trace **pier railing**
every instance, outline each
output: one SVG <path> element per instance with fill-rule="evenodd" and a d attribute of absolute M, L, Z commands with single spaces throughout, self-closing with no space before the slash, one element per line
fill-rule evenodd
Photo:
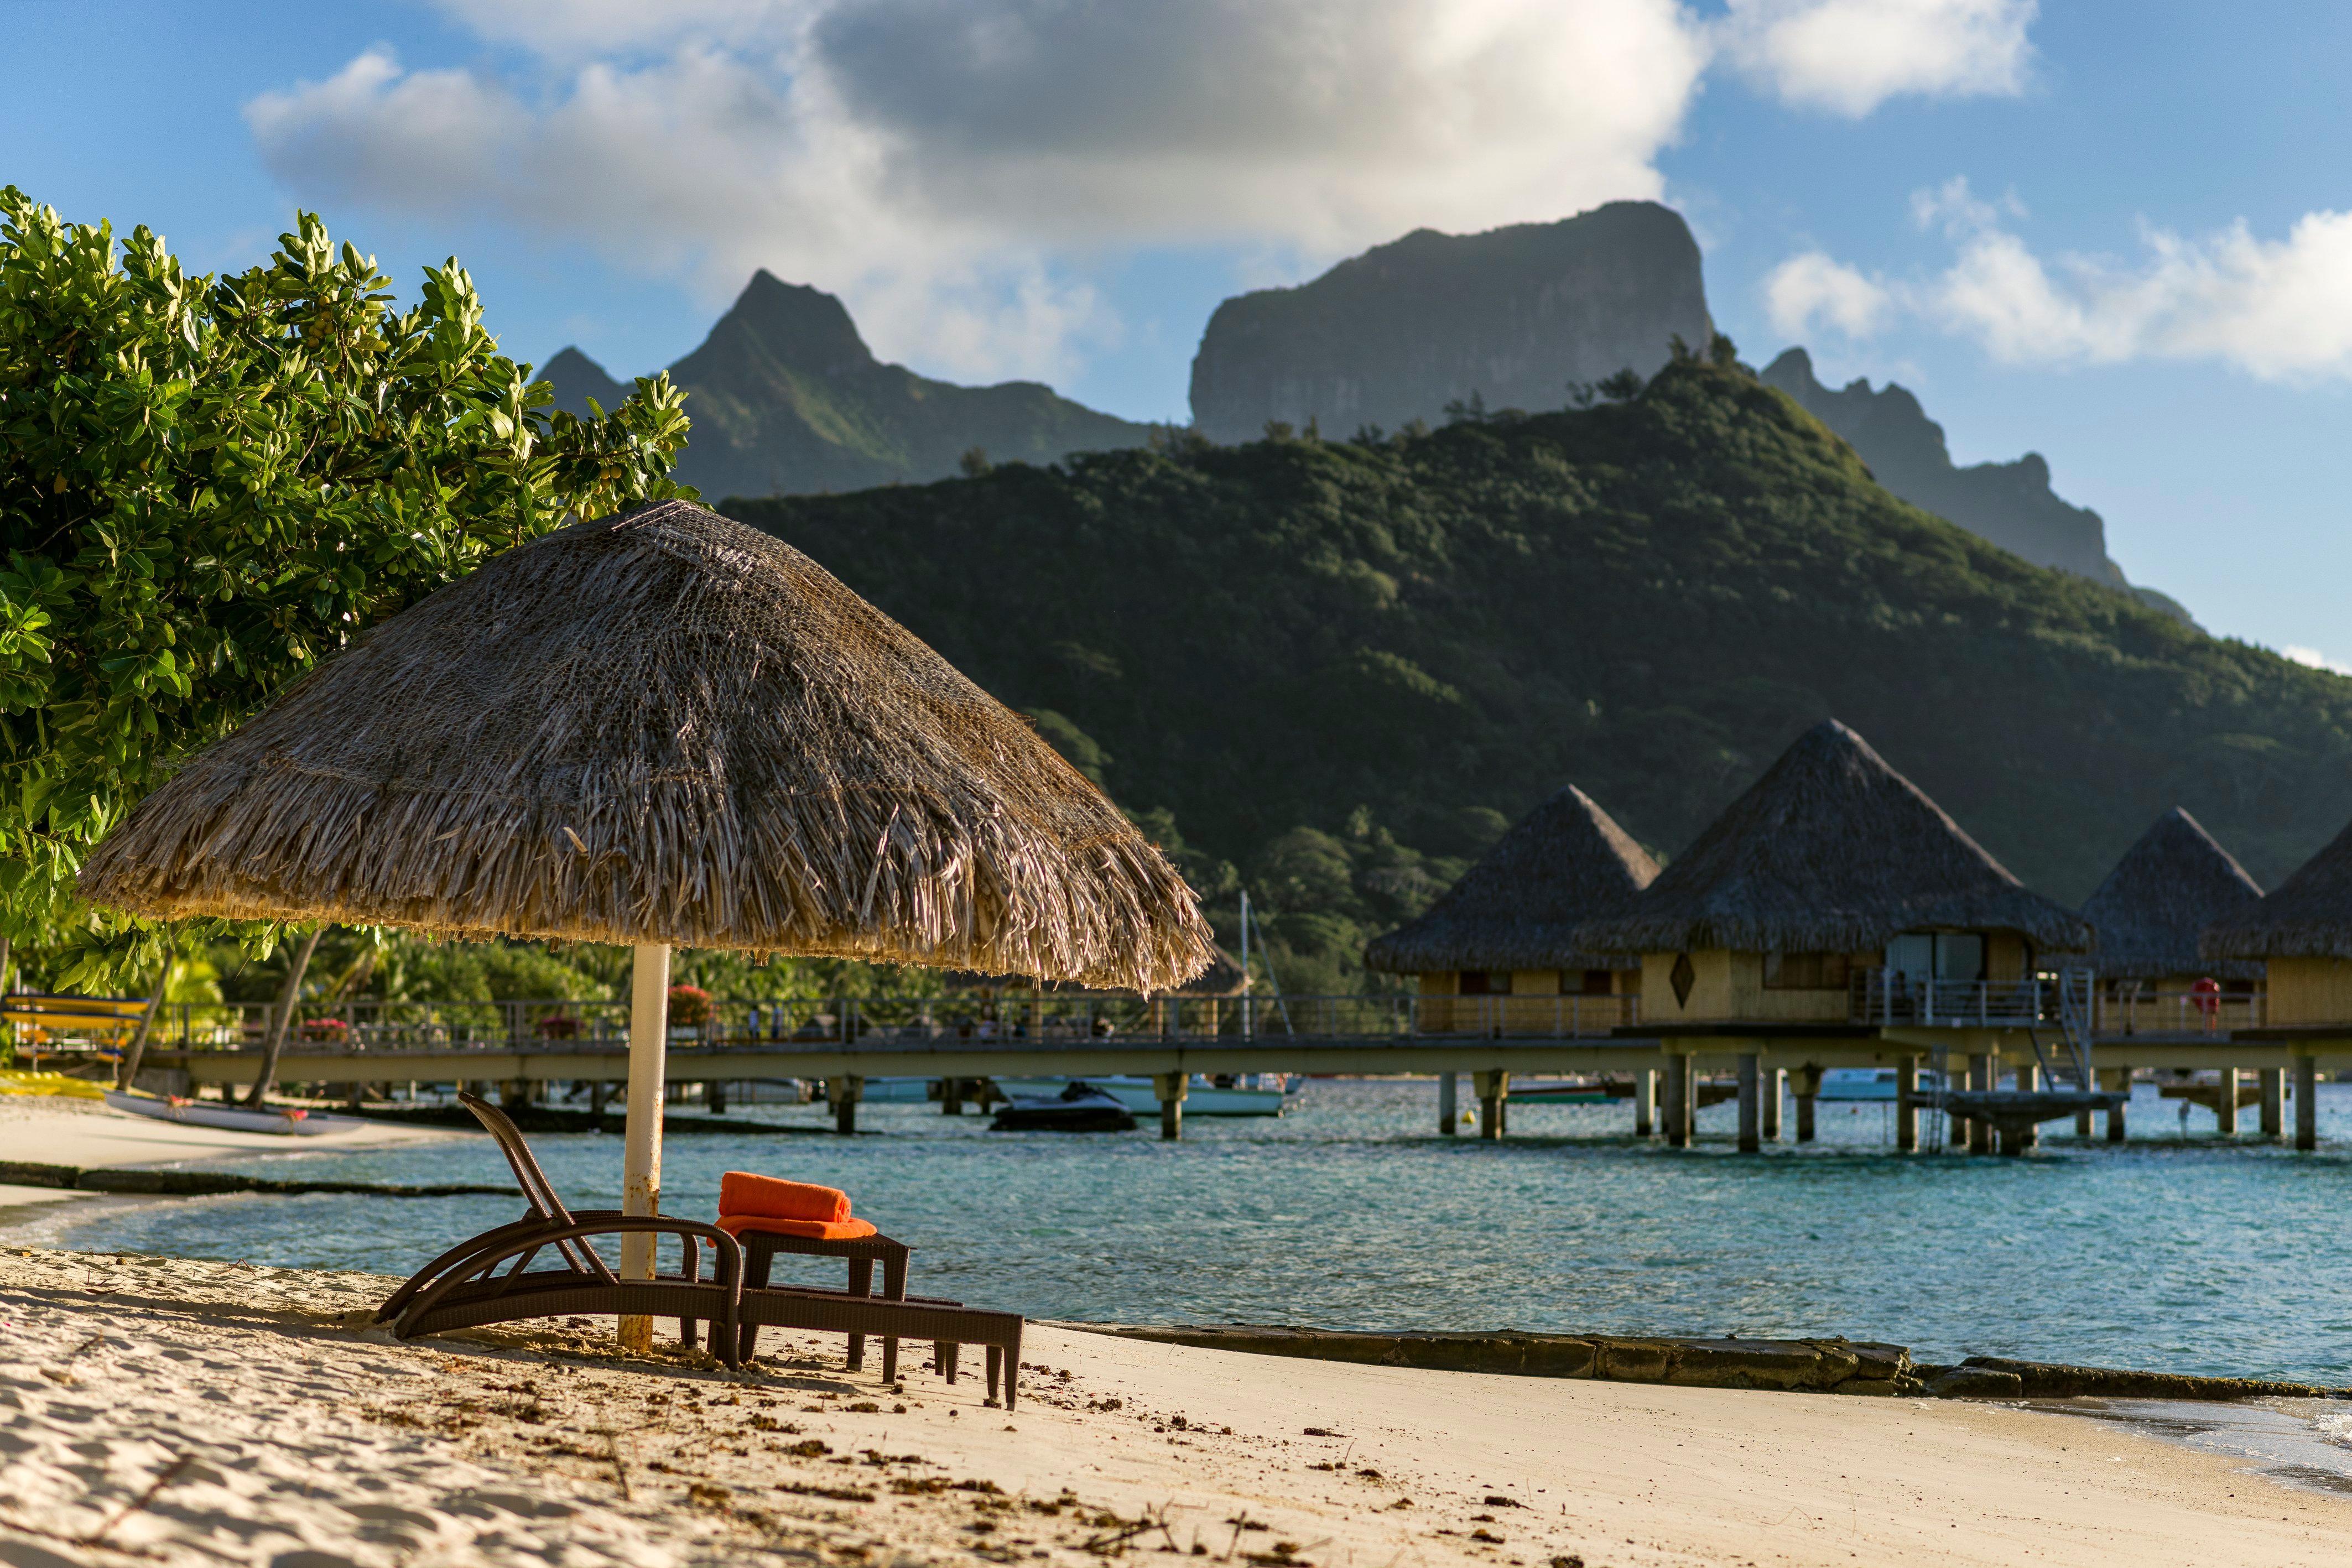
<path fill-rule="evenodd" d="M 982 1042 L 1072 1043 L 1109 1040 L 1213 1040 L 1226 1044 L 1241 1039 L 1405 1040 L 1417 1038 L 1601 1039 L 1639 1021 L 1637 997 L 1265 996 L 1211 998 L 1093 994 L 794 998 L 714 1002 L 704 1019 L 672 1022 L 671 1041 L 715 1046 L 911 1041 L 945 1039 Z M 299 1007 L 287 1035 L 288 1045 L 390 1050 L 472 1048 L 506 1051 L 627 1041 L 627 1003 L 541 998 L 468 1002 L 362 1001 Z M 275 1005 L 173 1003 L 160 1009 L 151 1042 L 159 1048 L 233 1049 L 258 1047 L 267 1037 Z"/>

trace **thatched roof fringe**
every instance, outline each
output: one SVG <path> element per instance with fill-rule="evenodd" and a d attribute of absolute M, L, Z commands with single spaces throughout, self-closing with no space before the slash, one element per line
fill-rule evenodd
<path fill-rule="evenodd" d="M 1907 929 L 2015 930 L 2044 948 L 2078 949 L 2089 945 L 2089 929 L 2074 914 L 2023 887 L 1931 800 L 1845 726 L 1831 719 L 1803 735 L 1619 916 L 1586 923 L 1577 938 L 1590 946 L 1633 953 L 1710 948 L 1747 951 L 1866 951 Z"/>
<path fill-rule="evenodd" d="M 1423 916 L 1368 945 L 1364 962 L 1370 968 L 1402 974 L 1472 969 L 1580 969 L 1636 967 L 1639 957 L 1592 951 L 1574 940 L 1582 921 L 1620 910 L 1658 873 L 1655 862 L 1610 816 L 1572 784 L 1562 789 L 1512 827 Z"/>
<path fill-rule="evenodd" d="M 1105 799 L 1015 716 L 907 632 L 782 541 L 682 502 L 547 535 L 428 597 L 312 674 L 139 805 L 83 868 L 84 896 L 142 914 L 390 924 L 440 935 L 677 945 L 979 968 L 1148 989 L 1180 983 L 1208 960 L 1208 932 L 1182 880 Z"/>
<path fill-rule="evenodd" d="M 2281 957 L 2352 958 L 2352 826 L 2348 826 L 2256 905 L 2213 921 L 2201 935 L 2200 950 L 2211 958 L 2264 959 Z"/>

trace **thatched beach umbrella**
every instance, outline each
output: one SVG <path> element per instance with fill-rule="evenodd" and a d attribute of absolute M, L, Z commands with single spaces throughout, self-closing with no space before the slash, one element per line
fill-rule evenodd
<path fill-rule="evenodd" d="M 1563 788 L 1515 824 L 1420 917 L 1367 945 L 1363 962 L 1371 969 L 1407 974 L 1470 970 L 1595 970 L 1639 967 L 1637 958 L 1585 949 L 1575 938 L 1581 923 L 1619 914 L 1659 874 L 1655 861 L 1583 791 L 1572 785 Z"/>
<path fill-rule="evenodd" d="M 1182 981 L 1207 961 L 1210 936 L 1182 880 L 1106 799 L 1008 710 L 795 549 L 697 506 L 673 501 L 545 535 L 418 602 L 303 681 L 141 803 L 89 860 L 79 883 L 86 898 L 143 915 L 389 925 L 445 936 L 555 938 L 634 946 L 625 1210 L 656 1213 L 668 956 L 672 945 L 973 968 L 1151 990 Z M 624 1263 L 650 1270 L 650 1240 Z"/>
<path fill-rule="evenodd" d="M 2200 940 L 2208 925 L 2256 914 L 2264 895 L 2257 883 L 2188 811 L 2177 807 L 2164 815 L 2128 850 L 2081 910 L 2096 933 L 2092 962 L 2101 979 L 2155 981 L 2210 976 L 2218 979 L 2259 980 L 2265 968 L 2259 959 L 2209 959 L 2200 956 Z"/>
<path fill-rule="evenodd" d="M 1852 952 L 1881 948 L 1900 932 L 1927 928 L 2014 930 L 2044 949 L 2080 950 L 2089 945 L 2090 929 L 2074 913 L 2027 889 L 1920 789 L 1845 725 L 1829 719 L 1806 733 L 1618 915 L 1585 923 L 1578 939 L 1591 947 L 1633 953 L 1720 948 L 1754 952 Z"/>

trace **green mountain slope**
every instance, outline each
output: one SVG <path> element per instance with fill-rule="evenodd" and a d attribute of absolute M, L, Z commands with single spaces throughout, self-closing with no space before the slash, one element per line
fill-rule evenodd
<path fill-rule="evenodd" d="M 1802 728 L 1831 714 L 1852 723 L 2020 874 L 2053 896 L 2079 902 L 2159 810 L 2184 804 L 2268 883 L 2299 862 L 2352 814 L 2352 683 L 2198 630 L 2071 574 L 2034 567 L 1888 495 L 1842 440 L 1741 366 L 1679 360 L 1630 402 L 1355 444 L 1292 439 L 1224 449 L 1189 441 L 1076 459 L 1065 470 L 1007 465 L 975 480 L 739 506 L 740 515 L 804 549 L 1018 708 L 1128 806 L 1181 836 L 1202 881 L 1233 861 L 1272 910 L 1294 989 L 1349 977 L 1352 943 L 1416 908 L 1495 831 L 1566 781 L 1579 783 L 1647 845 L 1671 856 Z"/>
<path fill-rule="evenodd" d="M 762 269 L 698 348 L 668 368 L 673 382 L 686 391 L 694 431 L 676 475 L 710 497 L 806 493 L 933 479 L 955 473 L 964 454 L 978 446 L 992 459 L 1052 462 L 1073 451 L 1142 444 L 1152 428 L 1093 411 L 1033 382 L 971 388 L 932 380 L 874 358 L 838 298 L 811 287 L 785 284 Z M 583 413 L 585 395 L 608 402 L 613 378 L 576 349 L 566 348 L 540 373 L 556 387 L 557 406 Z"/>

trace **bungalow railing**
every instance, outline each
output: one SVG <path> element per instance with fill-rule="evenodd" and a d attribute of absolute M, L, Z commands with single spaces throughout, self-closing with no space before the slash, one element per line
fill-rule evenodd
<path fill-rule="evenodd" d="M 2113 995 L 2103 991 L 2095 1000 L 2095 1030 L 2103 1035 L 2227 1033 L 2236 1030 L 2265 1027 L 2267 999 L 2262 993 L 2202 993 L 2189 989 L 2134 990 L 2119 987 Z"/>
<path fill-rule="evenodd" d="M 1929 979 L 1874 967 L 1856 974 L 1852 983 L 1851 1021 L 1885 1026 L 1967 1027 L 2065 1027 L 2067 1001 L 2084 1003 L 2087 997 L 2068 995 L 2068 986 L 2079 992 L 2087 989 L 2088 973 L 2077 971 L 2012 981 Z"/>
<path fill-rule="evenodd" d="M 1438 1037 L 1597 1039 L 1640 1021 L 1633 996 L 1259 996 L 1214 998 L 1013 992 L 989 996 L 790 998 L 713 1002 L 700 1019 L 674 1009 L 669 1034 L 672 1043 L 745 1048 L 773 1045 L 936 1040 L 1072 1044 L 1107 1040 L 1389 1039 Z M 627 1003 L 541 998 L 500 1001 L 303 1003 L 284 1037 L 289 1051 L 322 1046 L 362 1050 L 520 1050 L 625 1044 L 630 1030 Z M 167 1003 L 158 1012 L 150 1042 L 156 1049 L 255 1049 L 264 1044 L 275 1014 L 274 1003 Z"/>

